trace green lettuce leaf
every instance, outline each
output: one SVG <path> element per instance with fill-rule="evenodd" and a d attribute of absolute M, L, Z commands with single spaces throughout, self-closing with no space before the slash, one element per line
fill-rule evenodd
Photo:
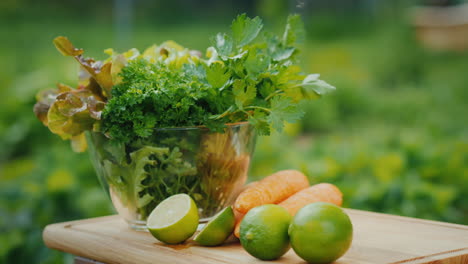
<path fill-rule="evenodd" d="M 83 90 L 76 90 L 68 92 L 62 93 L 57 96 L 55 101 L 50 108 L 47 115 L 49 129 L 54 133 L 60 136 L 64 139 L 70 139 L 81 134 L 85 131 L 92 130 L 95 122 L 100 119 L 101 113 L 104 107 L 104 103 L 95 99 L 89 91 Z"/>
<path fill-rule="evenodd" d="M 75 48 L 73 44 L 66 37 L 60 36 L 53 41 L 57 49 L 65 56 L 70 56 L 74 57 L 84 70 L 99 84 L 103 91 L 103 93 L 106 97 L 110 97 L 110 91 L 113 85 L 111 71 L 112 66 L 112 62 L 108 62 L 104 64 L 100 61 L 96 61 L 90 58 L 84 58 L 82 54 L 84 50 Z"/>
<path fill-rule="evenodd" d="M 86 149 L 86 143 L 83 132 L 90 130 L 92 131 L 101 118 L 101 114 L 105 104 L 101 99 L 100 95 L 93 93 L 96 91 L 94 82 L 90 82 L 89 86 L 81 87 L 75 89 L 63 84 L 57 84 L 57 89 L 46 90 L 37 94 L 37 102 L 34 107 L 34 112 L 40 121 L 54 133 L 58 135 L 63 139 L 70 139 L 74 151 L 81 152 Z"/>
<path fill-rule="evenodd" d="M 78 56 L 83 54 L 83 49 L 79 49 L 74 47 L 74 46 L 66 37 L 60 36 L 56 38 L 53 41 L 56 47 L 62 55 L 67 56 Z"/>
<path fill-rule="evenodd" d="M 84 152 L 87 148 L 87 143 L 85 135 L 85 133 L 81 133 L 81 134 L 72 137 L 71 140 L 71 146 L 73 151 L 76 152 Z"/>
<path fill-rule="evenodd" d="M 58 91 L 57 89 L 51 89 L 47 90 L 41 91 L 36 95 L 36 100 L 37 100 L 36 104 L 34 106 L 33 110 L 37 118 L 46 126 L 48 126 L 48 122 L 47 115 L 50 108 L 53 103 L 55 102 Z"/>
<path fill-rule="evenodd" d="M 57 84 L 57 89 L 51 89 L 41 92 L 36 96 L 37 102 L 34 107 L 34 112 L 38 119 L 54 133 L 58 135 L 63 139 L 67 139 L 71 140 L 71 144 L 74 151 L 81 152 L 86 149 L 86 142 L 83 132 L 98 129 L 102 111 L 110 94 L 110 90 L 113 85 L 112 74 L 112 62 L 103 63 L 92 59 L 85 59 L 83 56 L 83 50 L 74 47 L 72 43 L 65 37 L 58 37 L 54 39 L 54 43 L 59 52 L 66 56 L 72 56 L 81 64 L 79 75 L 79 84 L 76 89 L 61 83 Z M 115 76 L 122 67 L 124 63 L 118 58 L 114 60 L 117 61 L 116 66 L 113 71 Z"/>

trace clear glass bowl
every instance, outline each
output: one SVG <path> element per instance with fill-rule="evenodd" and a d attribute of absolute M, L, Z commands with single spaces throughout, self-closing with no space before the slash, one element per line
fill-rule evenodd
<path fill-rule="evenodd" d="M 206 221 L 225 207 L 231 205 L 246 181 L 256 137 L 253 127 L 247 123 L 229 124 L 223 133 L 210 132 L 206 127 L 165 128 L 156 129 L 151 137 L 142 141 L 137 141 L 130 144 L 118 144 L 110 140 L 101 133 L 91 132 L 87 134 L 87 138 L 91 160 L 102 185 L 109 195 L 116 210 L 129 224 L 133 228 L 137 230 L 145 229 L 146 219 L 156 205 L 169 196 L 180 193 L 186 193 L 192 197 L 198 206 L 201 222 Z"/>

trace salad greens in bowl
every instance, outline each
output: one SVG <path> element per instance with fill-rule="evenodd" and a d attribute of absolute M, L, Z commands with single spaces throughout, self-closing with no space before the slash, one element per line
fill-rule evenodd
<path fill-rule="evenodd" d="M 141 52 L 135 48 L 121 54 L 111 49 L 104 50 L 108 58 L 101 61 L 83 57 L 83 50 L 76 48 L 66 37 L 57 37 L 53 43 L 63 55 L 73 57 L 80 65 L 78 86 L 73 88 L 64 84 L 58 84 L 56 89 L 43 91 L 38 94 L 34 111 L 39 120 L 62 139 L 70 139 L 74 151 L 84 151 L 89 146 L 91 159 L 101 182 L 110 196 L 117 211 L 133 227 L 138 229 L 144 226 L 146 217 L 159 202 L 176 193 L 188 193 L 199 206 L 201 219 L 207 219 L 232 202 L 246 180 L 256 135 L 269 135 L 272 129 L 281 131 L 285 122 L 293 122 L 301 118 L 303 113 L 297 107 L 302 101 L 319 98 L 335 88 L 319 78 L 319 74 L 305 74 L 298 64 L 299 52 L 297 45 L 304 41 L 304 28 L 299 15 L 292 15 L 288 17 L 284 33 L 280 36 L 265 32 L 260 17 L 250 18 L 243 14 L 234 19 L 229 33 L 218 33 L 212 40 L 212 46 L 207 48 L 206 53 L 186 48 L 172 41 L 152 46 Z"/>

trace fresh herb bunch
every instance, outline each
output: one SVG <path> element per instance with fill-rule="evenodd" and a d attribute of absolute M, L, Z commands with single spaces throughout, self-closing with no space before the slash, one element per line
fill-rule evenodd
<path fill-rule="evenodd" d="M 194 69 L 190 68 L 187 64 L 180 68 L 172 68 L 163 62 L 152 63 L 144 59 L 137 59 L 130 62 L 121 72 L 122 82 L 113 88 L 111 98 L 104 109 L 102 127 L 105 132 L 110 134 L 113 139 L 126 143 L 151 136 L 155 128 L 164 127 L 195 126 L 212 123 L 210 117 L 223 109 L 224 104 L 214 104 L 219 101 L 216 91 L 193 73 Z"/>
<path fill-rule="evenodd" d="M 200 58 L 180 47 L 152 47 L 144 53 L 160 54 L 150 59 L 144 55 L 130 61 L 122 70 L 120 83 L 113 87 L 112 95 L 103 112 L 102 129 L 114 139 L 121 142 L 130 142 L 136 139 L 148 137 L 158 127 L 208 126 L 211 130 L 222 132 L 225 124 L 248 120 L 256 129 L 259 134 L 269 135 L 271 127 L 281 132 L 285 121 L 293 122 L 301 118 L 303 113 L 297 109 L 298 103 L 305 99 L 315 99 L 335 88 L 319 79 L 317 74 L 305 75 L 297 64 L 296 57 L 299 51 L 296 45 L 304 40 L 304 30 L 299 15 L 289 16 L 284 34 L 281 38 L 262 31 L 263 25 L 260 18 L 249 19 L 245 14 L 239 16 L 232 22 L 230 34 L 219 33 L 213 40 L 213 47 L 208 48 L 206 59 Z"/>
<path fill-rule="evenodd" d="M 170 40 L 158 46 L 153 45 L 141 53 L 135 48 L 121 54 L 109 49 L 104 51 L 111 56 L 103 62 L 83 57 L 83 50 L 75 48 L 66 37 L 59 37 L 54 40 L 55 45 L 62 54 L 74 57 L 80 64 L 80 81 L 76 90 L 60 83 L 57 89 L 40 93 L 34 110 L 39 119 L 55 133 L 66 139 L 71 139 L 75 150 L 83 151 L 86 146 L 84 131 L 94 131 L 103 132 L 116 142 L 126 143 L 149 137 L 156 128 L 168 127 L 205 126 L 213 131 L 222 132 L 226 124 L 248 120 L 255 128 L 258 134 L 269 135 L 270 127 L 281 132 L 285 121 L 293 122 L 299 119 L 303 114 L 297 107 L 300 102 L 307 99 L 316 99 L 336 88 L 319 79 L 319 74 L 304 74 L 298 64 L 299 45 L 304 39 L 304 28 L 299 15 L 289 15 L 283 36 L 279 37 L 264 31 L 261 19 L 257 17 L 251 19 L 244 14 L 239 16 L 232 22 L 230 34 L 220 33 L 213 38 L 213 46 L 208 48 L 204 58 L 200 52 L 187 49 Z"/>

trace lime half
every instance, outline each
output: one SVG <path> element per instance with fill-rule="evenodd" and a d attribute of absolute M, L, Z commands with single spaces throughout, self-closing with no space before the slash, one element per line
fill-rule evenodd
<path fill-rule="evenodd" d="M 186 194 L 178 194 L 170 197 L 161 202 L 150 214 L 147 220 L 147 227 L 148 229 L 154 237 L 162 242 L 169 244 L 177 244 L 183 242 L 194 234 L 197 228 L 199 219 L 198 210 L 196 205 L 192 198 Z"/>
<path fill-rule="evenodd" d="M 228 206 L 210 220 L 200 232 L 195 236 L 194 241 L 201 245 L 206 246 L 216 246 L 222 244 L 232 233 L 234 229 L 235 225 L 235 218 L 234 213 L 232 207 Z"/>

